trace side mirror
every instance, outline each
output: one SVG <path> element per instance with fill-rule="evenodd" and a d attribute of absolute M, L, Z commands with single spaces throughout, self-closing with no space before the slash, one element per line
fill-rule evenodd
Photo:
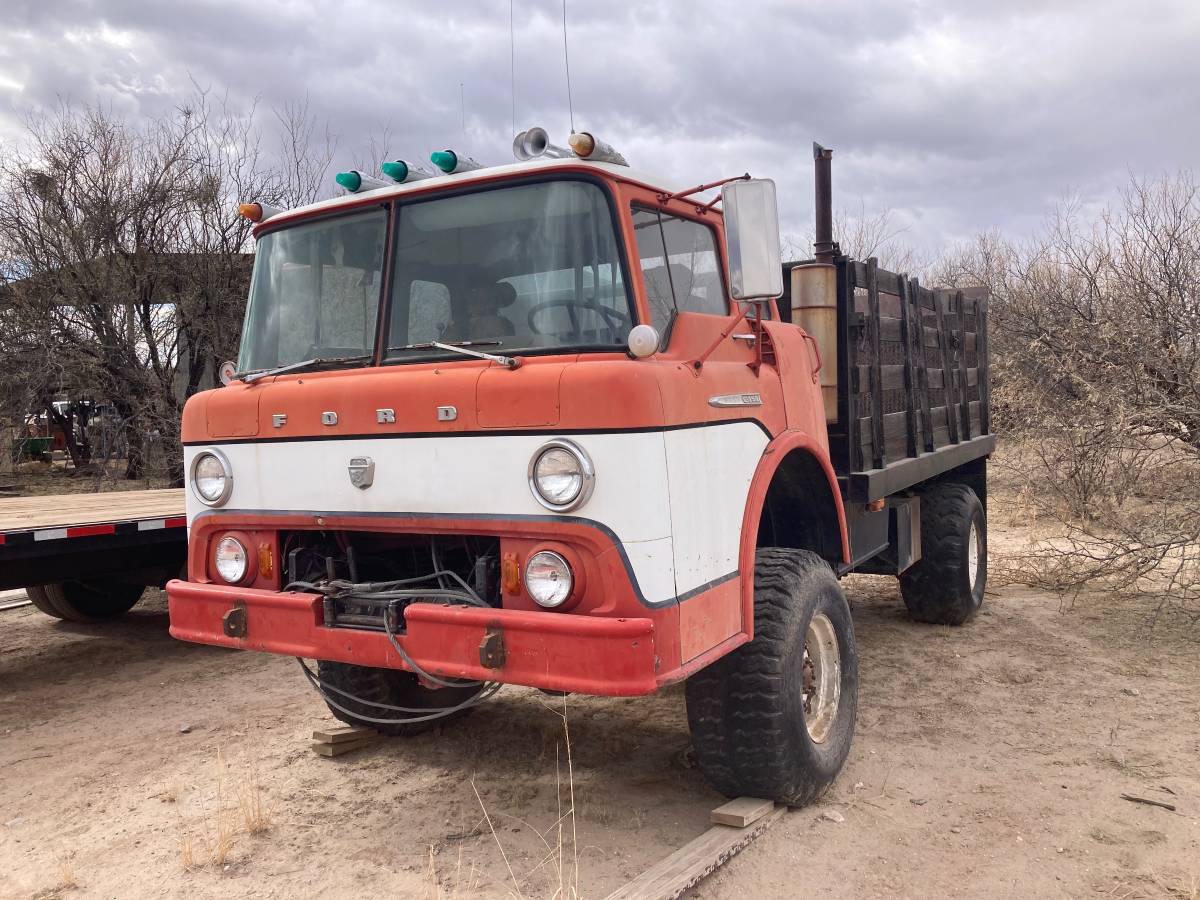
<path fill-rule="evenodd" d="M 722 189 L 722 197 L 729 282 L 733 298 L 737 301 L 780 297 L 784 290 L 775 183 L 769 179 L 751 179 L 727 183 Z"/>

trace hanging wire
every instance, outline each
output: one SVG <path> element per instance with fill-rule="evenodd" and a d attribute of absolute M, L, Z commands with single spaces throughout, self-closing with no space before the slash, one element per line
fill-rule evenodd
<path fill-rule="evenodd" d="M 564 59 L 570 121 L 570 128 L 571 134 L 575 134 L 575 128 L 573 116 L 573 106 L 569 62 L 567 38 L 567 0 L 563 0 L 562 5 L 563 12 L 562 14 Z"/>
<path fill-rule="evenodd" d="M 359 697 L 323 681 L 297 656 L 298 661 L 307 679 L 331 707 L 355 719 L 376 724 L 413 724 L 446 717 L 478 704 L 494 695 L 501 687 L 500 683 L 471 680 L 443 679 L 429 672 L 416 663 L 397 639 L 388 612 L 395 613 L 400 602 L 418 600 L 423 602 L 491 608 L 457 573 L 444 569 L 435 561 L 435 571 L 429 574 L 395 581 L 358 583 L 336 580 L 320 586 L 304 581 L 291 582 L 284 590 L 308 590 L 345 600 L 386 601 L 390 610 L 383 615 L 384 631 L 391 645 L 412 673 L 431 683 L 447 688 L 478 687 L 477 691 L 465 700 L 453 706 L 414 708 L 385 704 Z M 332 693 L 358 704 L 401 715 L 389 718 L 373 717 L 341 705 Z M 416 587 L 434 581 L 439 587 Z M 436 560 L 436 545 L 432 549 Z M 447 583 L 457 583 L 457 588 Z"/>

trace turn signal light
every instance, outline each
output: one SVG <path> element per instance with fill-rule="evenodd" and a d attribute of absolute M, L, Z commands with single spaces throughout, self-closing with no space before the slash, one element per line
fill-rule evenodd
<path fill-rule="evenodd" d="M 270 579 L 273 575 L 273 549 L 271 544 L 263 542 L 258 545 L 258 571 L 261 578 Z"/>
<path fill-rule="evenodd" d="M 516 553 L 505 553 L 502 558 L 501 571 L 502 588 L 505 593 L 512 594 L 519 592 L 521 585 L 521 574 L 519 561 Z"/>
<path fill-rule="evenodd" d="M 238 213 L 251 222 L 258 223 L 267 220 L 283 211 L 279 209 L 259 202 L 246 202 L 238 204 Z"/>

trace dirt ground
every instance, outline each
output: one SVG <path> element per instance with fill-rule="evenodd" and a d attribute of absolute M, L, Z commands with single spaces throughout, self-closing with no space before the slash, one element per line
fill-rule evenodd
<path fill-rule="evenodd" d="M 561 885 L 598 899 L 701 832 L 719 799 L 691 765 L 682 690 L 629 702 L 572 697 L 565 701 L 571 753 L 568 767 L 562 699 L 510 688 L 465 719 L 419 739 L 387 741 L 336 759 L 317 758 L 308 747 L 312 728 L 334 723 L 292 660 L 183 644 L 169 639 L 164 599 L 156 593 L 121 622 L 92 627 L 53 622 L 29 607 L 0 612 L 0 897 L 553 897 Z M 918 626 L 907 621 L 894 579 L 847 579 L 861 652 L 859 729 L 847 766 L 830 792 L 814 807 L 788 813 L 750 847 L 691 893 L 699 898 L 848 897 L 1199 897 L 1200 889 L 1200 663 L 1195 636 L 1161 627 L 1148 635 L 1138 610 L 1113 611 L 1097 596 L 1066 610 L 1053 598 L 1015 587 L 994 591 L 977 620 L 963 629 Z M 1021 534 L 993 505 L 992 556 Z M 1120 799 L 1123 793 L 1176 805 L 1176 812 Z"/>

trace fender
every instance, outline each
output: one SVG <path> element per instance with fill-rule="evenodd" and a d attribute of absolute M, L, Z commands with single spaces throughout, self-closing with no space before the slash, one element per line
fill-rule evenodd
<path fill-rule="evenodd" d="M 850 559 L 848 532 L 844 507 L 840 488 L 827 452 L 806 431 L 783 431 L 766 446 L 750 486 L 742 527 L 739 554 L 739 569 L 741 573 L 743 616 L 746 631 L 753 637 L 753 572 L 759 525 L 768 490 L 780 465 L 790 452 L 797 449 L 806 451 L 817 461 L 824 473 L 832 494 L 839 528 L 843 562 L 849 563 Z"/>

